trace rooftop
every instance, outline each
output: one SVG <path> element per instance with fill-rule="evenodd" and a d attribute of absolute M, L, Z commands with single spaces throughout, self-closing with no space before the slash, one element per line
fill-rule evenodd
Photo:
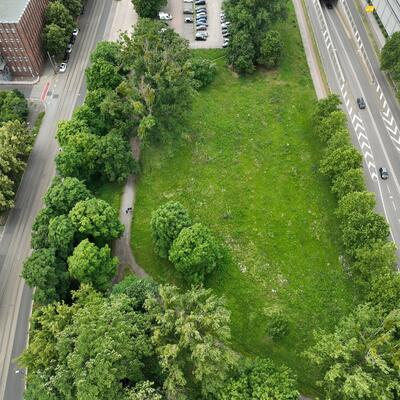
<path fill-rule="evenodd" d="M 30 0 L 0 0 L 0 22 L 5 23 L 15 23 L 19 21 L 23 13 L 23 12 Z"/>

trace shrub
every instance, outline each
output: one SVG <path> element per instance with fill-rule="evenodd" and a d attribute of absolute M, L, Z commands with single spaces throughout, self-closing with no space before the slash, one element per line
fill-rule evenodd
<path fill-rule="evenodd" d="M 205 87 L 211 83 L 215 78 L 217 71 L 215 63 L 210 60 L 206 59 L 199 58 L 195 58 L 190 61 L 190 66 L 194 74 L 193 78 L 195 82 L 195 87 L 199 89 Z"/>
<path fill-rule="evenodd" d="M 260 54 L 258 59 L 258 63 L 265 66 L 267 68 L 273 68 L 277 66 L 281 57 L 283 47 L 281 37 L 279 32 L 275 31 L 268 31 L 263 39 L 262 38 L 260 49 Z"/>
<path fill-rule="evenodd" d="M 278 340 L 288 335 L 289 331 L 289 323 L 286 317 L 280 312 L 278 312 L 271 315 L 267 324 L 266 331 L 268 335 L 269 336 L 274 340 Z"/>

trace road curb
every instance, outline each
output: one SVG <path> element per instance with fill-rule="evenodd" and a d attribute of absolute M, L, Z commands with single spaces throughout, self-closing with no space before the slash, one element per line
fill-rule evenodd
<path fill-rule="evenodd" d="M 0 81 L 0 85 L 8 86 L 9 85 L 17 86 L 19 85 L 23 86 L 30 85 L 34 85 L 39 82 L 40 78 L 40 76 L 38 76 L 35 80 L 31 81 Z"/>

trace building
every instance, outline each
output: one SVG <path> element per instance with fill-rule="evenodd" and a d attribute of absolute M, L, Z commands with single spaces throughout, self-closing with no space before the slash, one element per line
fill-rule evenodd
<path fill-rule="evenodd" d="M 376 7 L 376 11 L 386 30 L 390 37 L 394 32 L 400 31 L 400 0 L 373 0 L 372 3 Z"/>
<path fill-rule="evenodd" d="M 25 76 L 34 77 L 40 75 L 44 64 L 44 55 L 42 49 L 42 32 L 44 21 L 44 12 L 49 0 L 0 0 L 0 59 L 3 63 L 0 62 L 0 68 L 6 69 L 14 76 Z M 7 79 L 11 75 L 0 72 L 0 79 Z"/>

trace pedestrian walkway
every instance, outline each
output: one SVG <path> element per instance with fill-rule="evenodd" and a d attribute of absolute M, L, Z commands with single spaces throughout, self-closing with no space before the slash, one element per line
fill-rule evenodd
<path fill-rule="evenodd" d="M 113 280 L 113 283 L 116 283 L 123 279 L 126 266 L 135 274 L 140 277 L 144 277 L 148 276 L 144 270 L 138 265 L 132 253 L 130 244 L 132 219 L 134 211 L 135 199 L 135 178 L 132 174 L 128 179 L 124 188 L 123 194 L 122 196 L 119 217 L 122 224 L 124 225 L 125 229 L 122 237 L 114 242 L 113 250 L 113 254 L 119 258 L 120 263 L 116 275 Z M 139 161 L 140 152 L 139 139 L 136 137 L 131 140 L 132 153 L 135 159 Z"/>

